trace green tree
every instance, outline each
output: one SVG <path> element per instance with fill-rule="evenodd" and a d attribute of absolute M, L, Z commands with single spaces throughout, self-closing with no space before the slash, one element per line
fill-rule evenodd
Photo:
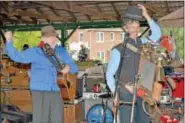
<path fill-rule="evenodd" d="M 40 39 L 41 33 L 38 31 L 33 31 L 35 32 L 31 31 L 33 32 L 15 32 L 14 35 L 14 45 L 16 48 L 16 49 L 20 51 L 20 49 L 21 51 L 24 44 L 28 44 L 30 47 L 34 47 L 37 46 L 40 41 Z"/>

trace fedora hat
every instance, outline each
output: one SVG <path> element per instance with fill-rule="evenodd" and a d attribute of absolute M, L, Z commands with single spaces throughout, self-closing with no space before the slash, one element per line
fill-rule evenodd
<path fill-rule="evenodd" d="M 143 19 L 142 14 L 142 10 L 136 6 L 129 6 L 125 11 L 123 17 L 122 15 L 122 20 L 123 22 L 125 18 L 126 20 L 126 18 L 135 20 L 142 21 Z"/>

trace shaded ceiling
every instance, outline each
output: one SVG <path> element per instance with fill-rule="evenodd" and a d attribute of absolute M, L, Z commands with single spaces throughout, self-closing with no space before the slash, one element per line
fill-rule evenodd
<path fill-rule="evenodd" d="M 150 15 L 156 17 L 156 18 L 160 18 L 178 9 L 183 6 L 184 6 L 184 2 L 182 1 L 144 1 L 146 2 L 136 1 L 138 2 L 132 1 L 127 2 L 125 1 L 101 1 L 89 2 L 91 1 L 81 2 L 75 1 L 65 2 L 57 1 L 53 2 L 27 1 L 13 1 L 15 2 L 7 1 L 0 1 L 0 23 L 4 25 L 12 25 L 37 24 L 47 24 L 52 23 L 57 24 L 69 22 L 91 22 L 114 21 L 119 20 L 125 9 L 130 5 L 135 5 L 139 3 L 145 5 L 146 9 L 147 8 Z"/>

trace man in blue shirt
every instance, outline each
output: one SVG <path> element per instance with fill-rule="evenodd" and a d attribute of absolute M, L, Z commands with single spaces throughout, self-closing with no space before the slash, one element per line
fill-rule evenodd
<path fill-rule="evenodd" d="M 30 80 L 30 88 L 32 92 L 33 108 L 33 123 L 63 123 L 63 102 L 60 94 L 60 90 L 58 86 L 56 81 L 57 79 L 57 73 L 56 69 L 43 52 L 41 48 L 39 47 L 33 47 L 21 52 L 19 52 L 14 48 L 13 43 L 13 37 L 11 32 L 7 32 L 5 33 L 6 41 L 6 51 L 9 57 L 16 62 L 25 63 L 31 63 Z M 69 71 L 69 73 L 74 74 L 78 72 L 78 68 L 77 66 L 73 61 L 71 57 L 68 53 L 65 48 L 60 46 L 56 46 L 58 40 L 57 38 L 57 34 L 52 26 L 46 26 L 41 29 L 41 31 L 42 41 L 49 44 L 52 47 L 62 63 L 66 65 L 62 71 L 61 72 L 66 75 Z"/>
<path fill-rule="evenodd" d="M 122 100 L 132 102 L 133 96 L 125 87 L 125 84 L 129 82 L 134 82 L 135 76 L 136 74 L 137 76 L 138 67 L 139 65 L 140 55 L 127 48 L 126 47 L 125 52 L 123 58 L 122 68 L 120 68 L 120 75 L 118 75 L 118 69 L 120 64 L 121 54 L 124 50 L 121 49 L 123 49 L 122 44 L 118 45 L 112 49 L 111 53 L 111 57 L 108 66 L 106 74 L 107 83 L 112 93 L 114 94 L 116 86 L 115 84 L 116 82 L 115 77 L 121 76 L 118 78 L 120 85 L 120 90 L 119 94 L 120 96 L 120 100 Z M 140 49 L 142 44 L 147 42 L 147 38 L 143 38 L 139 39 L 138 36 L 140 29 L 140 25 L 139 20 L 144 16 L 147 21 L 149 25 L 151 30 L 151 34 L 148 38 L 153 41 L 156 43 L 160 40 L 161 34 L 161 30 L 158 24 L 156 24 L 152 18 L 151 18 L 147 12 L 146 8 L 142 5 L 138 5 L 138 7 L 142 10 L 141 13 L 142 16 L 138 16 L 136 10 L 135 12 L 136 16 L 132 16 L 129 12 L 124 15 L 128 17 L 123 19 L 124 23 L 123 27 L 124 29 L 129 35 L 128 39 L 128 43 L 129 43 L 139 49 Z M 138 97 L 137 100 L 135 111 L 135 115 L 134 122 L 137 123 L 148 123 L 150 122 L 148 117 L 144 112 L 142 108 L 142 100 Z M 130 123 L 131 111 L 131 105 L 128 105 L 124 104 L 120 109 L 120 117 L 121 123 Z M 114 101 L 114 104 L 117 105 L 117 96 Z M 134 13 L 134 11 L 131 7 L 131 13 L 135 14 Z"/>

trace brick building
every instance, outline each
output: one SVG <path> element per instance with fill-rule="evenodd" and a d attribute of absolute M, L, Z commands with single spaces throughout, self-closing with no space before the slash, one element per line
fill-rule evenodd
<path fill-rule="evenodd" d="M 89 50 L 89 59 L 100 59 L 104 62 L 108 62 L 110 57 L 110 52 L 111 48 L 122 41 L 124 37 L 124 32 L 119 28 L 115 29 L 88 29 L 78 30 L 71 36 L 67 42 L 68 42 L 69 46 L 69 51 L 72 52 L 73 52 L 72 55 L 74 59 L 77 59 L 77 55 L 79 50 L 80 50 L 80 45 L 82 44 L 86 46 Z M 68 35 L 70 31 L 69 29 L 68 33 Z"/>

